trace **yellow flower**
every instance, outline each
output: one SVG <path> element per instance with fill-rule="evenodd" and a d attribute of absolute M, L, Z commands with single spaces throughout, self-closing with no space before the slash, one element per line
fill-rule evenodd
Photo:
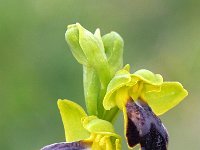
<path fill-rule="evenodd" d="M 107 89 L 107 92 L 104 98 L 103 103 L 105 110 L 109 110 L 114 107 L 117 106 L 121 109 L 126 105 L 127 101 L 131 99 L 134 101 L 138 100 L 138 99 L 142 100 L 148 104 L 156 115 L 160 115 L 166 112 L 175 106 L 180 102 L 186 97 L 188 93 L 187 92 L 182 86 L 179 82 L 163 82 L 163 79 L 161 75 L 152 73 L 153 72 L 143 69 L 136 72 L 132 74 L 131 75 L 129 71 L 130 67 L 131 66 L 127 65 L 121 70 L 119 70 L 110 82 Z"/>
<path fill-rule="evenodd" d="M 107 89 L 107 92 L 104 98 L 103 103 L 105 109 L 108 110 L 116 106 L 123 111 L 124 115 L 124 122 L 125 134 L 129 147 L 133 147 L 140 143 L 141 149 L 159 149 L 166 150 L 168 143 L 168 134 L 166 129 L 159 118 L 156 116 L 162 114 L 166 112 L 175 106 L 187 96 L 187 91 L 183 88 L 181 84 L 177 82 L 163 82 L 162 76 L 143 69 L 130 74 L 129 70 L 130 68 L 128 64 L 121 70 L 119 70 L 110 82 Z"/>
<path fill-rule="evenodd" d="M 41 150 L 62 150 L 63 147 L 67 150 L 75 149 L 86 150 L 120 150 L 121 148 L 121 143 L 120 136 L 115 133 L 113 126 L 110 122 L 100 119 L 95 116 L 87 116 L 82 107 L 75 103 L 71 101 L 67 100 L 58 100 L 58 106 L 60 110 L 61 115 L 64 126 L 66 139 L 66 142 L 56 143 L 45 147 Z"/>

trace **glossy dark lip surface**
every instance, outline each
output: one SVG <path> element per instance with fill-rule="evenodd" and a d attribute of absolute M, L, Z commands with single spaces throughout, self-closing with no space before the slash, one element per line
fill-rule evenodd
<path fill-rule="evenodd" d="M 65 142 L 56 143 L 49 145 L 48 145 L 42 148 L 41 150 L 90 150 L 91 148 L 90 149 L 90 145 L 89 143 L 85 143 L 80 141 L 78 142 L 67 143 Z"/>
<path fill-rule="evenodd" d="M 127 123 L 126 132 L 126 136 L 130 147 L 133 147 L 140 143 L 142 150 L 167 150 L 168 140 L 168 134 L 166 129 L 159 118 L 155 115 L 149 106 L 144 102 L 140 100 L 137 101 L 129 100 L 126 105 L 126 110 L 128 119 Z"/>

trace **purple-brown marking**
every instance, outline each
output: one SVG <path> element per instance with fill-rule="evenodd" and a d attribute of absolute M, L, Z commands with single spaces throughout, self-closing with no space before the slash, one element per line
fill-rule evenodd
<path fill-rule="evenodd" d="M 139 100 L 135 102 L 133 100 L 129 100 L 126 105 L 126 108 L 128 120 L 126 130 L 126 134 L 128 141 L 129 146 L 132 147 L 136 146 L 138 144 L 142 145 L 141 146 L 142 150 L 167 150 L 168 140 L 168 134 L 166 129 L 159 118 L 153 113 L 151 109 L 147 104 L 140 100 Z"/>
<path fill-rule="evenodd" d="M 65 143 L 67 142 L 56 143 L 49 145 L 46 146 L 41 149 L 42 150 L 91 150 L 91 144 L 89 143 L 78 141 L 79 142 Z"/>

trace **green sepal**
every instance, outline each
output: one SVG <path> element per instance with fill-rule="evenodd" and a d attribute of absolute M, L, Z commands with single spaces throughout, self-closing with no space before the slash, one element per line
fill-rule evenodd
<path fill-rule="evenodd" d="M 188 93 L 179 82 L 164 82 L 161 87 L 161 90 L 157 92 L 157 91 L 148 92 L 144 93 L 142 93 L 141 97 L 144 101 L 148 103 L 148 105 L 152 108 L 153 112 L 157 115 L 161 115 L 174 107 L 180 103 L 188 94 Z"/>
<path fill-rule="evenodd" d="M 85 112 L 82 108 L 82 107 L 75 103 L 71 101 L 64 99 L 66 100 L 61 100 L 59 99 L 57 103 L 58 103 L 58 107 L 60 111 L 61 116 L 63 123 L 65 132 L 66 142 L 72 142 L 81 140 L 89 138 L 90 134 L 83 126 L 81 120 L 82 118 L 87 116 Z"/>

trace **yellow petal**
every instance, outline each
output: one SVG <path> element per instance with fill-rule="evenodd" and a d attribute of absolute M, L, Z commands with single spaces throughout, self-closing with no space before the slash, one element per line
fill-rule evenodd
<path fill-rule="evenodd" d="M 128 70 L 129 68 L 129 66 L 125 66 L 125 68 L 121 70 L 119 70 L 110 82 L 107 88 L 107 92 L 105 96 L 103 101 L 103 105 L 106 110 L 109 110 L 115 106 L 116 106 L 116 101 L 115 97 L 116 91 L 117 93 L 119 88 L 120 90 L 120 88 L 125 86 L 130 83 L 131 83 L 131 76 Z M 136 85 L 136 82 L 135 83 Z"/>
<path fill-rule="evenodd" d="M 188 95 L 188 93 L 179 82 L 164 82 L 161 87 L 161 88 L 160 92 L 155 92 L 155 91 L 144 93 L 143 92 L 141 97 L 144 101 L 148 103 L 148 105 L 152 108 L 153 112 L 157 115 L 161 115 L 177 105 L 178 104 Z"/>
<path fill-rule="evenodd" d="M 161 75 L 159 74 L 155 74 L 150 71 L 145 69 L 142 69 L 137 71 L 131 76 L 135 76 L 139 78 L 145 82 L 153 85 L 161 85 L 163 83 L 163 79 Z"/>

